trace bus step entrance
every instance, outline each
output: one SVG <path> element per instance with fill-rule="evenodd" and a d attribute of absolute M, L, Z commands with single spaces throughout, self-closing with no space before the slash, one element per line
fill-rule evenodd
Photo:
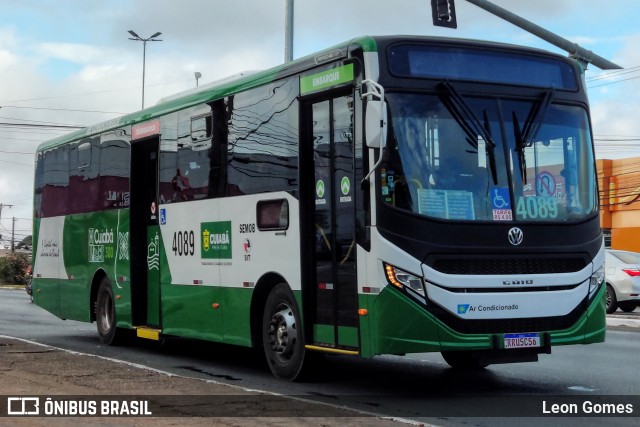
<path fill-rule="evenodd" d="M 158 341 L 160 340 L 160 336 L 161 330 L 152 328 L 144 327 L 135 327 L 137 337 L 147 339 Z"/>

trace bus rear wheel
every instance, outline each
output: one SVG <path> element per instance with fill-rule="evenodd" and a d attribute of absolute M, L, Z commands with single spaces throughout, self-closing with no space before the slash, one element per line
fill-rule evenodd
<path fill-rule="evenodd" d="M 96 317 L 97 331 L 101 342 L 106 345 L 117 345 L 121 340 L 123 332 L 118 330 L 116 326 L 116 315 L 114 297 L 112 289 L 109 281 L 106 277 L 102 279 L 98 292 L 96 302 Z"/>
<path fill-rule="evenodd" d="M 282 283 L 273 288 L 267 299 L 262 320 L 262 339 L 265 356 L 272 373 L 278 378 L 290 381 L 297 379 L 301 372 L 305 355 L 304 342 L 299 312 L 294 297 L 286 284 Z"/>
<path fill-rule="evenodd" d="M 444 359 L 452 368 L 457 369 L 465 369 L 469 370 L 482 369 L 490 365 L 487 363 L 481 362 L 475 353 L 471 351 L 444 351 L 440 353 Z"/>

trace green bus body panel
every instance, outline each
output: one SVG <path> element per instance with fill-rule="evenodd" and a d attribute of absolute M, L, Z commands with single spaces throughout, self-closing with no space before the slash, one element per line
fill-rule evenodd
<path fill-rule="evenodd" d="M 244 346 L 251 346 L 250 314 L 248 309 L 251 305 L 252 289 L 205 286 L 193 286 L 162 284 L 162 312 L 163 334 L 180 336 L 211 341 L 215 341 Z M 213 304 L 219 304 L 216 309 Z"/>
<path fill-rule="evenodd" d="M 471 350 L 492 349 L 492 334 L 462 334 L 451 329 L 410 299 L 399 292 L 387 287 L 378 295 L 360 294 L 360 306 L 368 310 L 367 316 L 361 316 L 361 339 L 362 343 L 361 354 L 364 358 L 382 354 L 394 354 L 415 353 L 454 350 Z M 585 312 L 572 327 L 557 331 L 550 331 L 551 345 L 585 344 L 603 342 L 605 337 L 606 322 L 604 297 L 606 288 L 602 287 Z"/>
<path fill-rule="evenodd" d="M 334 326 L 330 325 L 314 324 L 313 327 L 314 342 L 320 344 L 335 345 Z"/>
<path fill-rule="evenodd" d="M 440 351 L 439 322 L 429 313 L 412 301 L 394 290 L 386 287 L 378 295 L 366 294 L 360 294 L 360 307 L 365 308 L 369 313 L 365 316 L 361 316 L 361 335 L 362 341 L 361 356 L 370 357 L 380 354 L 393 354 L 423 352 Z"/>
<path fill-rule="evenodd" d="M 353 347 L 359 347 L 359 343 L 358 328 L 354 327 L 338 326 L 338 345 L 342 346 Z"/>
<path fill-rule="evenodd" d="M 224 320 L 224 343 L 246 346 L 251 346 L 250 310 L 253 293 L 253 288 L 238 288 L 224 287 L 222 290 L 222 304 Z"/>
<path fill-rule="evenodd" d="M 585 312 L 572 327 L 562 331 L 555 331 L 551 333 L 551 345 L 586 344 L 604 342 L 605 338 L 606 324 L 606 287 L 602 286 L 598 293 Z"/>
<path fill-rule="evenodd" d="M 62 237 L 64 250 L 61 258 L 67 277 L 53 278 L 44 278 L 34 277 L 35 301 L 41 307 L 61 318 L 89 322 L 92 316 L 91 293 L 92 280 L 101 269 L 111 282 L 114 293 L 120 299 L 116 299 L 116 313 L 119 327 L 131 327 L 131 306 L 129 284 L 130 268 L 129 264 L 128 243 L 123 246 L 127 249 L 123 253 L 118 246 L 119 236 L 128 242 L 128 232 L 129 228 L 128 209 L 65 216 Z M 42 220 L 38 219 L 34 223 L 34 257 L 40 249 L 38 238 Z M 94 241 L 97 233 L 99 241 Z"/>
<path fill-rule="evenodd" d="M 62 315 L 60 305 L 60 293 L 59 284 L 57 279 L 39 278 L 33 278 L 33 289 L 34 301 L 37 305 L 56 316 L 64 319 L 65 317 Z"/>
<path fill-rule="evenodd" d="M 223 341 L 223 308 L 214 309 L 212 304 L 221 302 L 221 287 L 172 285 L 162 283 L 161 290 L 163 300 L 162 307 L 163 334 L 172 335 L 214 341 Z"/>
<path fill-rule="evenodd" d="M 90 302 L 92 281 L 98 270 L 103 270 L 110 281 L 115 295 L 120 297 L 116 302 L 116 311 L 118 322 L 130 323 L 130 310 L 123 309 L 123 305 L 130 307 L 130 294 L 128 284 L 130 273 L 129 255 L 128 251 L 129 213 L 128 209 L 123 209 L 66 216 L 64 223 L 63 239 L 64 243 L 64 264 L 70 279 L 66 282 L 61 281 L 62 311 L 65 318 L 89 322 L 91 306 Z M 126 240 L 125 250 L 121 250 L 120 240 Z"/>
<path fill-rule="evenodd" d="M 335 329 L 334 325 L 318 324 L 313 325 L 314 344 L 335 346 L 337 344 L 338 346 L 355 348 L 359 347 L 359 339 L 358 328 L 354 327 L 338 326 L 337 330 L 338 334 L 338 343 L 335 342 Z"/>

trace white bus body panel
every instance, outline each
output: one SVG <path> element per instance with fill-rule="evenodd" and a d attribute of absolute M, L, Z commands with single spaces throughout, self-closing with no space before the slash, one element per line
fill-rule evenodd
<path fill-rule="evenodd" d="M 260 277 L 269 271 L 281 274 L 293 290 L 299 290 L 301 281 L 300 264 L 299 205 L 297 200 L 286 192 L 261 194 L 161 205 L 160 210 L 161 218 L 160 223 L 165 251 L 171 274 L 172 284 L 235 287 L 253 287 Z M 202 223 L 230 222 L 231 257 L 223 259 L 206 259 L 201 257 L 203 238 L 201 230 Z M 287 199 L 289 207 L 289 226 L 288 230 L 260 231 L 257 226 L 256 207 L 257 201 Z M 173 239 L 174 233 L 195 233 L 195 246 L 193 255 L 179 255 L 173 248 Z"/>
<path fill-rule="evenodd" d="M 367 260 L 366 269 L 369 280 L 359 285 L 359 292 L 363 291 L 362 286 L 382 287 L 389 286 L 385 276 L 383 262 L 423 278 L 430 304 L 434 303 L 458 317 L 466 319 L 496 319 L 563 316 L 575 309 L 587 296 L 590 278 L 597 265 L 600 256 L 596 259 L 596 263 L 591 263 L 579 272 L 559 274 L 521 275 L 516 277 L 497 275 L 489 276 L 449 275 L 433 270 L 397 247 L 380 235 L 375 227 L 371 227 L 371 254 L 364 253 Z M 527 287 L 539 287 L 574 286 L 570 289 L 546 291 L 542 290 L 533 290 L 529 292 L 501 292 L 508 286 L 502 282 L 515 279 L 534 282 Z M 473 293 L 455 292 L 450 291 L 462 288 L 489 288 L 486 292 Z M 493 287 L 497 292 L 490 292 Z"/>
<path fill-rule="evenodd" d="M 65 216 L 57 216 L 59 217 L 42 218 L 40 224 L 38 238 L 37 251 L 34 255 L 34 269 L 33 273 L 34 277 L 66 280 L 69 278 L 64 264 L 64 249 L 63 245 L 64 241 L 63 236 Z"/>

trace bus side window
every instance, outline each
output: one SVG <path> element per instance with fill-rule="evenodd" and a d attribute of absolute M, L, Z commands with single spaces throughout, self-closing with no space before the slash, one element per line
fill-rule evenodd
<path fill-rule="evenodd" d="M 85 138 L 71 145 L 70 149 L 69 178 L 69 193 L 74 196 L 69 198 L 68 207 L 68 213 L 78 213 L 99 210 L 103 208 L 101 200 L 99 176 L 100 172 L 100 153 L 99 136 L 92 136 L 94 137 Z"/>
<path fill-rule="evenodd" d="M 129 137 L 124 130 L 117 130 L 102 135 L 100 158 L 100 184 L 103 203 L 103 207 L 107 209 L 129 207 L 130 166 L 130 148 Z"/>
<path fill-rule="evenodd" d="M 49 217 L 63 215 L 68 213 L 69 179 L 69 145 L 64 145 L 44 152 L 38 161 L 43 163 L 42 167 L 40 208 L 39 217 Z"/>
<path fill-rule="evenodd" d="M 170 182 L 172 194 L 170 198 L 170 202 L 177 202 L 195 200 L 207 198 L 209 193 L 210 152 L 211 148 L 212 124 L 212 116 L 211 107 L 207 104 L 203 104 L 178 112 L 178 136 L 176 165 Z"/>
<path fill-rule="evenodd" d="M 297 125 L 299 118 L 297 96 L 299 92 L 298 79 L 287 79 L 237 94 L 233 97 L 230 117 L 227 158 L 228 195 L 252 194 L 275 191 L 296 191 L 298 172 L 298 129 Z"/>

